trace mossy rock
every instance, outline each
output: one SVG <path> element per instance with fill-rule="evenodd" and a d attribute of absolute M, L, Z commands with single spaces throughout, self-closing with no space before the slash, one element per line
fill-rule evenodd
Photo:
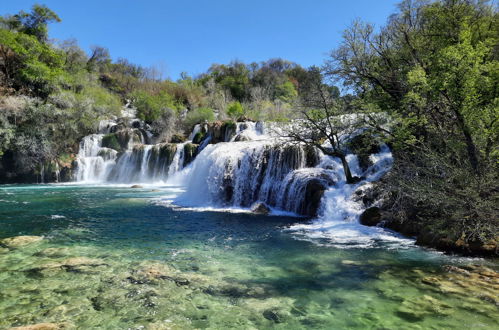
<path fill-rule="evenodd" d="M 122 150 L 122 147 L 119 142 L 116 134 L 114 133 L 110 133 L 112 134 L 108 134 L 103 137 L 102 140 L 101 146 L 107 148 L 113 149 L 119 152 L 123 151 Z"/>
<path fill-rule="evenodd" d="M 171 143 L 182 143 L 186 141 L 186 140 L 185 136 L 184 136 L 180 134 L 174 134 L 170 140 Z"/>
<path fill-rule="evenodd" d="M 198 144 L 188 143 L 184 145 L 184 161 L 183 165 L 184 167 L 188 165 L 193 161 L 197 154 Z"/>
<path fill-rule="evenodd" d="M 206 133 L 200 131 L 196 133 L 192 141 L 193 144 L 199 144 L 203 141 L 206 136 Z"/>

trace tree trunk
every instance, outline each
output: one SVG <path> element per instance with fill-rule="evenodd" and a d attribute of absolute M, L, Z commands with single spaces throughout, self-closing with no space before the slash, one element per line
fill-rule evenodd
<path fill-rule="evenodd" d="M 467 148 L 468 157 L 470 164 L 472 168 L 476 174 L 480 174 L 479 162 L 477 149 L 472 137 L 469 127 L 466 124 L 463 116 L 458 110 L 454 108 L 454 112 L 456 116 L 459 127 L 462 131 Z"/>
<path fill-rule="evenodd" d="M 349 165 L 346 159 L 346 157 L 343 153 L 339 153 L 338 156 L 341 160 L 343 167 L 346 179 L 347 184 L 353 184 L 358 182 L 358 178 L 352 176 L 351 171 L 349 167 Z"/>

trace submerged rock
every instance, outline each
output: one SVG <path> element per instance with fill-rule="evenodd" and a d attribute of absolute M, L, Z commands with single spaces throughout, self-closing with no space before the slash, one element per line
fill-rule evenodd
<path fill-rule="evenodd" d="M 422 297 L 415 297 L 404 300 L 399 308 L 398 307 L 397 313 L 399 316 L 412 322 L 421 321 L 424 317 L 434 315 L 441 316 L 445 316 L 451 314 L 452 310 L 451 306 L 431 296 L 427 295 L 423 295 Z"/>
<path fill-rule="evenodd" d="M 133 185 L 129 188 L 135 188 L 133 189 L 140 188 L 145 188 L 141 185 Z"/>
<path fill-rule="evenodd" d="M 10 330 L 54 330 L 71 329 L 75 329 L 74 325 L 70 323 L 65 322 L 63 323 L 42 323 L 36 324 L 17 327 L 10 328 Z"/>
<path fill-rule="evenodd" d="M 43 236 L 31 236 L 25 235 L 27 236 L 18 236 L 7 238 L 0 240 L 0 245 L 8 248 L 13 249 L 25 246 L 43 240 Z"/>
<path fill-rule="evenodd" d="M 276 323 L 281 323 L 283 322 L 282 317 L 277 311 L 272 310 L 268 309 L 270 310 L 265 310 L 262 314 L 265 318 Z"/>
<path fill-rule="evenodd" d="M 43 257 L 56 258 L 66 256 L 70 254 L 70 252 L 68 248 L 47 248 L 34 254 L 35 256 L 39 257 Z"/>
<path fill-rule="evenodd" d="M 267 215 L 271 212 L 270 208 L 264 203 L 256 203 L 251 207 L 251 211 L 256 214 Z"/>
<path fill-rule="evenodd" d="M 46 263 L 38 267 L 32 268 L 27 270 L 27 272 L 35 275 L 39 275 L 48 276 L 60 271 L 63 270 L 70 272 L 89 272 L 93 268 L 101 266 L 110 266 L 101 259 L 97 259 L 85 257 L 72 257 L 59 262 L 52 262 Z"/>
<path fill-rule="evenodd" d="M 169 280 L 174 282 L 179 285 L 189 285 L 189 280 L 178 276 L 178 272 L 173 268 L 165 264 L 153 263 L 155 264 L 147 264 L 143 266 L 143 267 L 133 271 L 131 275 L 127 278 L 131 283 L 136 284 L 152 284 L 157 283 L 162 280 Z"/>
<path fill-rule="evenodd" d="M 481 300 L 489 302 L 493 305 L 499 304 L 499 273 L 492 269 L 481 265 L 469 265 L 460 267 L 454 266 L 444 266 L 446 273 L 440 276 L 429 276 L 422 278 L 421 282 L 433 288 L 436 292 L 456 294 L 466 297 L 473 296 Z"/>

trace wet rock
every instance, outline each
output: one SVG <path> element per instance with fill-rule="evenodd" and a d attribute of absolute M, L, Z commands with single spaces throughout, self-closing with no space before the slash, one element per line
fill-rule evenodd
<path fill-rule="evenodd" d="M 74 258 L 69 258 L 63 261 L 62 264 L 65 267 L 71 268 L 86 266 L 90 267 L 107 266 L 108 264 L 103 261 L 104 260 L 85 257 L 72 257 Z"/>
<path fill-rule="evenodd" d="M 409 321 L 414 322 L 420 321 L 427 316 L 435 315 L 440 316 L 445 316 L 451 314 L 452 311 L 451 306 L 435 298 L 428 295 L 424 295 L 421 297 L 415 297 L 408 299 L 404 300 L 401 305 L 397 310 L 397 314 L 401 317 Z"/>
<path fill-rule="evenodd" d="M 129 188 L 135 188 L 133 189 L 141 188 L 145 188 L 141 185 L 133 185 Z"/>
<path fill-rule="evenodd" d="M 64 322 L 66 323 L 42 323 L 36 324 L 17 327 L 10 328 L 10 330 L 55 330 L 70 329 L 74 329 L 74 325 L 70 323 Z"/>
<path fill-rule="evenodd" d="M 25 235 L 27 236 L 18 236 L 7 238 L 0 240 L 0 246 L 7 247 L 5 248 L 13 249 L 21 247 L 38 242 L 39 242 L 44 239 L 43 238 L 42 236 L 31 236 Z"/>
<path fill-rule="evenodd" d="M 190 284 L 188 280 L 183 278 L 177 277 L 177 271 L 167 265 L 163 264 L 148 264 L 143 266 L 140 269 L 132 271 L 132 275 L 127 278 L 131 283 L 136 284 L 157 283 L 162 280 L 168 280 L 173 281 L 179 285 L 185 285 Z"/>
<path fill-rule="evenodd" d="M 254 214 L 268 215 L 271 211 L 269 207 L 264 203 L 255 203 L 251 208 L 251 212 L 256 213 Z"/>
<path fill-rule="evenodd" d="M 178 134 L 174 134 L 171 139 L 170 142 L 171 143 L 182 143 L 186 141 L 186 140 L 185 136 Z"/>
<path fill-rule="evenodd" d="M 381 212 L 379 208 L 377 207 L 371 207 L 367 209 L 360 215 L 360 216 L 359 220 L 361 224 L 368 226 L 375 226 L 381 222 Z"/>
<path fill-rule="evenodd" d="M 184 146 L 184 160 L 183 165 L 184 167 L 191 163 L 193 161 L 197 154 L 197 149 L 199 145 L 198 144 L 190 143 L 186 143 Z"/>
<path fill-rule="evenodd" d="M 281 323 L 283 322 L 282 318 L 277 311 L 271 310 L 265 310 L 262 314 L 266 319 L 272 321 L 276 323 Z"/>
<path fill-rule="evenodd" d="M 305 205 L 305 215 L 312 216 L 316 216 L 320 207 L 320 203 L 326 189 L 326 185 L 322 181 L 317 179 L 313 179 L 308 182 L 305 192 L 304 207 Z"/>
<path fill-rule="evenodd" d="M 490 302 L 493 306 L 499 304 L 499 273 L 487 267 L 480 265 L 454 266 L 444 266 L 445 273 L 440 276 L 428 276 L 421 279 L 423 283 L 433 288 L 436 292 L 460 295 L 464 297 L 468 297 L 472 296 L 484 301 Z"/>
<path fill-rule="evenodd" d="M 362 264 L 361 262 L 350 260 L 343 260 L 342 259 L 341 264 L 344 265 L 361 266 Z"/>
<path fill-rule="evenodd" d="M 47 248 L 34 254 L 34 256 L 40 257 L 44 257 L 55 258 L 66 256 L 70 253 L 68 248 Z"/>
<path fill-rule="evenodd" d="M 92 270 L 92 268 L 103 266 L 109 266 L 103 260 L 84 257 L 72 257 L 64 260 L 60 262 L 51 262 L 43 264 L 42 266 L 33 268 L 26 270 L 29 274 L 34 275 L 42 275 L 47 276 L 57 272 L 63 270 L 70 272 L 87 272 Z"/>
<path fill-rule="evenodd" d="M 239 134 L 234 138 L 234 142 L 238 142 L 251 141 L 251 140 L 252 139 L 243 132 Z"/>

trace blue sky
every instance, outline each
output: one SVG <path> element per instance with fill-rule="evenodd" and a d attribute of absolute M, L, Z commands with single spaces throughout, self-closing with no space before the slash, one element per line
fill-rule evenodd
<path fill-rule="evenodd" d="M 251 0 L 181 0 L 177 1 L 163 0 L 86 0 L 82 1 L 56 0 L 35 1 L 31 0 L 0 0 L 0 15 L 15 13 L 22 9 L 26 11 L 35 3 L 45 4 L 62 18 L 62 23 L 50 25 L 50 37 L 58 39 L 76 38 L 82 48 L 88 51 L 91 45 L 100 45 L 108 48 L 113 58 L 124 57 L 132 62 L 145 66 L 155 65 L 161 68 L 167 76 L 176 79 L 183 70 L 193 75 L 205 72 L 212 63 L 227 63 L 235 59 L 246 62 L 259 61 L 280 57 L 296 62 L 306 67 L 314 64 L 321 65 L 328 51 L 338 45 L 343 30 L 356 18 L 382 26 L 389 15 L 395 11 L 398 0 Z"/>

